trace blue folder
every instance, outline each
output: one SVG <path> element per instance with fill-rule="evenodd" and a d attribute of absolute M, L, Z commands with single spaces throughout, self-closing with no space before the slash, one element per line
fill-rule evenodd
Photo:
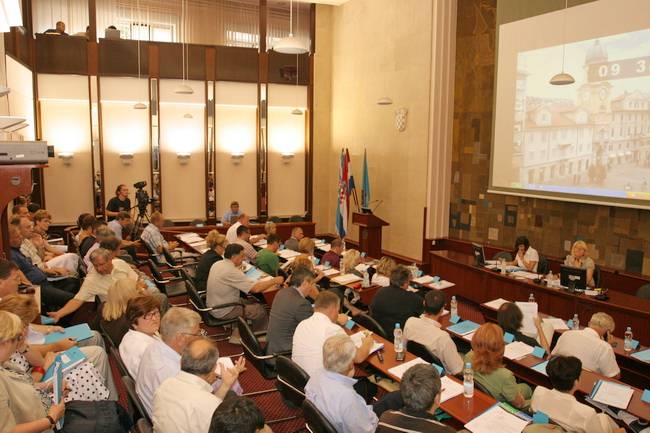
<path fill-rule="evenodd" d="M 631 356 L 645 362 L 650 362 L 650 349 L 647 349 L 642 351 L 631 354 Z"/>
<path fill-rule="evenodd" d="M 453 333 L 460 335 L 465 335 L 470 333 L 478 329 L 480 325 L 470 320 L 467 320 L 448 327 L 447 330 Z"/>
<path fill-rule="evenodd" d="M 76 325 L 71 327 L 65 328 L 64 332 L 58 332 L 49 334 L 45 336 L 44 344 L 51 344 L 64 339 L 71 338 L 77 341 L 81 341 L 92 337 L 92 332 L 88 325 L 84 323 L 85 324 Z"/>
<path fill-rule="evenodd" d="M 547 361 L 545 361 L 532 367 L 532 369 L 537 371 L 547 376 L 549 375 L 546 372 L 546 367 L 548 363 L 548 359 Z"/>
<path fill-rule="evenodd" d="M 254 267 L 252 267 L 246 272 L 245 273 L 248 278 L 251 279 L 255 281 L 259 280 L 263 276 L 262 272 L 258 269 Z"/>
<path fill-rule="evenodd" d="M 60 365 L 62 374 L 65 375 L 70 370 L 86 360 L 86 356 L 80 351 L 78 347 L 73 347 L 57 355 L 55 361 L 48 369 L 43 376 L 42 381 L 46 381 L 50 380 L 54 377 L 56 364 Z"/>

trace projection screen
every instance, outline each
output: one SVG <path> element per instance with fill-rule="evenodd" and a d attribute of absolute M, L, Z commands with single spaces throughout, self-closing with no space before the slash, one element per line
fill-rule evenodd
<path fill-rule="evenodd" d="M 629 207 L 650 208 L 650 0 L 600 0 L 502 25 L 499 33 L 495 104 L 489 192 Z M 562 70 L 564 53 L 564 71 L 574 76 L 575 83 L 563 86 L 551 85 L 549 79 Z"/>

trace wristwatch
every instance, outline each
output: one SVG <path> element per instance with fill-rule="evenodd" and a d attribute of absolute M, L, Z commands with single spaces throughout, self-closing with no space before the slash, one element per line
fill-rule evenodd
<path fill-rule="evenodd" d="M 53 417 L 48 414 L 47 416 L 46 414 L 46 417 L 50 423 L 50 426 L 53 427 L 55 426 L 56 422 Z"/>

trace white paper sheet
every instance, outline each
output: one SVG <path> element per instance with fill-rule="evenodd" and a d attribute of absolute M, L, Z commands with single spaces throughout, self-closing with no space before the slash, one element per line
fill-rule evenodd
<path fill-rule="evenodd" d="M 360 271 L 358 272 L 363 272 L 367 270 L 370 266 L 364 263 L 361 263 L 356 266 L 355 265 L 355 270 Z"/>
<path fill-rule="evenodd" d="M 441 387 L 442 391 L 441 393 L 440 402 L 442 403 L 446 401 L 463 393 L 463 384 L 453 380 L 447 376 L 443 376 L 441 379 Z"/>
<path fill-rule="evenodd" d="M 521 332 L 536 339 L 538 333 L 535 324 L 534 320 L 538 313 L 538 304 L 535 302 L 516 302 L 517 306 L 519 307 L 523 314 L 522 328 Z"/>
<path fill-rule="evenodd" d="M 341 285 L 344 285 L 353 283 L 358 281 L 362 281 L 362 278 L 359 277 L 353 274 L 343 274 L 345 275 L 340 275 L 336 277 L 332 278 L 332 281 Z"/>
<path fill-rule="evenodd" d="M 568 330 L 569 328 L 565 321 L 563 320 L 564 319 L 547 317 L 542 320 L 543 325 L 544 324 L 548 324 L 553 327 L 554 330 Z"/>
<path fill-rule="evenodd" d="M 321 250 L 326 252 L 330 251 L 331 247 L 331 245 L 329 244 L 324 244 L 322 245 L 318 245 L 317 248 Z"/>
<path fill-rule="evenodd" d="M 287 249 L 283 249 L 285 250 L 281 250 L 278 252 L 279 256 L 285 259 L 289 259 L 289 258 L 298 256 L 301 254 L 298 252 L 293 250 Z"/>
<path fill-rule="evenodd" d="M 394 367 L 389 369 L 388 372 L 396 377 L 401 380 L 402 377 L 407 370 L 411 367 L 418 364 L 430 364 L 423 359 L 418 357 L 412 360 L 398 365 Z"/>
<path fill-rule="evenodd" d="M 329 276 L 338 274 L 340 272 L 338 269 L 334 268 L 329 268 L 331 269 L 327 269 L 323 270 L 323 274 L 326 276 Z"/>
<path fill-rule="evenodd" d="M 462 338 L 466 340 L 471 342 L 475 333 L 475 331 L 468 334 L 462 336 Z"/>
<path fill-rule="evenodd" d="M 363 337 L 364 339 L 365 337 L 365 332 L 368 332 L 366 331 L 360 331 L 356 333 L 351 335 L 350 337 L 354 343 L 357 348 L 362 346 Z M 384 344 L 383 343 L 379 343 L 375 340 L 374 343 L 369 353 L 373 353 L 383 348 Z"/>
<path fill-rule="evenodd" d="M 253 245 L 261 248 L 266 246 L 267 244 L 267 240 L 265 239 L 263 239 L 259 241 L 254 243 Z"/>
<path fill-rule="evenodd" d="M 418 278 L 413 279 L 412 282 L 419 284 L 429 284 L 429 283 L 433 282 L 434 278 L 430 275 L 425 275 Z"/>
<path fill-rule="evenodd" d="M 504 356 L 509 359 L 518 359 L 523 357 L 532 353 L 534 348 L 522 342 L 517 341 L 510 343 L 505 346 Z"/>
<path fill-rule="evenodd" d="M 454 283 L 444 280 L 439 281 L 439 282 L 431 284 L 431 286 L 438 290 L 442 290 L 455 286 L 455 283 Z"/>
<path fill-rule="evenodd" d="M 539 277 L 539 274 L 534 273 L 526 271 L 516 271 L 511 273 L 512 276 L 517 277 L 528 279 L 535 279 Z"/>
<path fill-rule="evenodd" d="M 479 416 L 467 423 L 464 427 L 474 433 L 521 433 L 529 422 L 518 417 L 508 412 L 499 406 L 496 405 Z"/>
<path fill-rule="evenodd" d="M 497 298 L 497 299 L 487 302 L 484 305 L 489 308 L 491 308 L 495 310 L 498 310 L 502 304 L 511 302 L 507 300 L 502 298 Z"/>
<path fill-rule="evenodd" d="M 626 409 L 633 395 L 634 391 L 630 386 L 610 381 L 601 381 L 597 391 L 592 397 L 596 401 L 611 406 L 622 409 Z"/>

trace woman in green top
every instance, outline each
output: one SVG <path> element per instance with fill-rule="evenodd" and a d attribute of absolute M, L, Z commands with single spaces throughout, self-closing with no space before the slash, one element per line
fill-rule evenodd
<path fill-rule="evenodd" d="M 478 328 L 471 341 L 472 350 L 465 357 L 465 362 L 471 362 L 474 372 L 474 378 L 497 400 L 507 402 L 518 408 L 527 408 L 530 404 L 532 389 L 526 383 L 517 383 L 513 373 L 503 366 L 502 360 L 505 347 L 502 328 L 494 323 L 485 323 Z"/>

